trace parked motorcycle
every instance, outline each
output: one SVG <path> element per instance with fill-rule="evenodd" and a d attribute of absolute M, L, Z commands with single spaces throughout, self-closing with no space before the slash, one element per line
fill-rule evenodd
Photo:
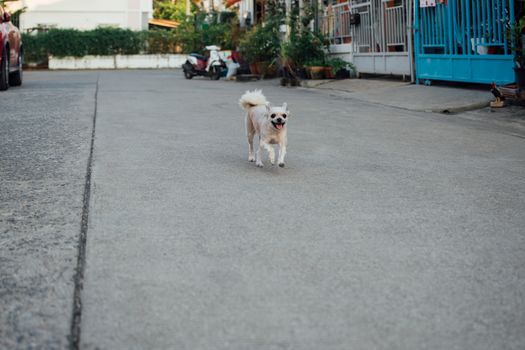
<path fill-rule="evenodd" d="M 205 47 L 209 52 L 209 57 L 208 57 L 194 53 L 188 54 L 186 62 L 182 66 L 184 73 L 185 79 L 192 79 L 193 77 L 198 75 L 210 77 L 210 79 L 215 80 L 219 79 L 223 70 L 226 69 L 226 65 L 219 54 L 220 47 L 213 45 Z"/>

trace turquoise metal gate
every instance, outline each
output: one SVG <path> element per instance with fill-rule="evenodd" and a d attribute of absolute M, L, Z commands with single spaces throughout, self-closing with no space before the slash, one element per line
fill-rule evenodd
<path fill-rule="evenodd" d="M 514 81 L 513 58 L 509 43 L 508 33 L 511 21 L 514 17 L 514 5 L 512 0 L 414 0 L 414 54 L 416 70 L 416 81 L 424 80 L 426 84 L 433 80 L 461 81 L 465 82 L 506 84 Z"/>

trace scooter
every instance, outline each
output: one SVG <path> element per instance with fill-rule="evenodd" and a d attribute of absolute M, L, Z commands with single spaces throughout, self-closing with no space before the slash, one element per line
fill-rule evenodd
<path fill-rule="evenodd" d="M 193 77 L 198 75 L 210 77 L 211 80 L 218 80 L 220 77 L 223 70 L 226 69 L 226 65 L 219 54 L 220 47 L 213 45 L 205 47 L 210 53 L 209 58 L 205 56 L 194 53 L 188 54 L 186 62 L 182 66 L 184 73 L 185 79 L 192 79 Z"/>

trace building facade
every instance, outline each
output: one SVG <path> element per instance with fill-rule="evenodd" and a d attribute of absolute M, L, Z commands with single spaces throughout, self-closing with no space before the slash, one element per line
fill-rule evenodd
<path fill-rule="evenodd" d="M 25 7 L 26 11 L 21 15 L 19 24 L 20 30 L 25 32 L 53 28 L 69 28 L 83 30 L 93 29 L 99 27 L 116 27 L 134 30 L 144 30 L 148 29 L 148 22 L 152 17 L 153 9 L 152 0 L 72 0 L 20 0 L 9 3 L 10 10 L 14 10 Z"/>

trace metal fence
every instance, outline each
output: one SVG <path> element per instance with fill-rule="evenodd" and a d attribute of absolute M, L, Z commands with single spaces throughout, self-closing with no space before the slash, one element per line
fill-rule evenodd
<path fill-rule="evenodd" d="M 353 26 L 353 32 L 356 43 L 355 52 L 403 52 L 407 51 L 407 11 L 406 0 L 369 0 L 365 1 L 361 0 L 355 0 L 350 7 L 352 13 L 359 13 L 362 23 L 358 26 Z"/>
<path fill-rule="evenodd" d="M 386 49 L 393 46 L 403 46 L 403 51 L 407 50 L 405 48 L 407 41 L 406 18 L 406 11 L 403 4 L 388 7 L 388 3 L 386 1 L 382 1 L 382 5 L 385 15 L 385 20 L 384 25 L 386 45 Z"/>
<path fill-rule="evenodd" d="M 362 73 L 390 74 L 408 76 L 412 77 L 411 46 L 411 38 L 409 34 L 409 28 L 411 21 L 411 0 L 356 0 L 351 3 L 351 13 L 360 13 L 361 23 L 357 26 L 353 26 L 353 31 L 355 42 L 353 48 L 355 64 Z"/>
<path fill-rule="evenodd" d="M 328 6 L 322 19 L 321 24 L 322 33 L 329 39 L 332 44 L 337 44 L 350 43 L 352 36 L 349 18 L 350 14 L 350 2 L 342 3 Z"/>
<path fill-rule="evenodd" d="M 512 69 L 513 59 L 508 35 L 511 21 L 514 17 L 514 7 L 513 0 L 460 0 L 436 1 L 435 6 L 421 7 L 419 0 L 416 0 L 414 13 L 416 78 L 427 80 L 447 80 L 486 83 L 494 82 L 501 83 L 512 82 L 514 78 Z"/>
<path fill-rule="evenodd" d="M 477 1 L 465 0 L 452 0 L 448 6 L 439 3 L 434 7 L 427 7 L 419 8 L 419 19 L 421 24 L 420 53 L 428 52 L 433 53 L 477 55 L 486 53 L 490 47 L 497 49 L 499 54 L 509 54 L 506 35 L 511 16 L 510 12 L 512 5 L 510 0 L 481 0 Z"/>
<path fill-rule="evenodd" d="M 351 44 L 352 57 L 359 73 L 412 75 L 412 68 L 410 56 L 411 42 L 408 33 L 408 25 L 410 21 L 410 5 L 412 0 L 354 0 L 327 7 L 322 24 L 323 33 L 330 39 L 332 44 Z M 350 18 L 351 14 L 359 14 L 359 24 L 350 24 Z"/>
<path fill-rule="evenodd" d="M 356 2 L 351 5 L 351 13 L 358 13 L 360 16 L 360 24 L 357 26 L 353 26 L 352 31 L 355 43 L 354 42 L 353 52 L 376 52 L 377 48 L 374 44 L 376 41 L 375 24 L 372 19 L 372 14 L 371 1 L 366 1 L 368 2 L 360 3 Z"/>

